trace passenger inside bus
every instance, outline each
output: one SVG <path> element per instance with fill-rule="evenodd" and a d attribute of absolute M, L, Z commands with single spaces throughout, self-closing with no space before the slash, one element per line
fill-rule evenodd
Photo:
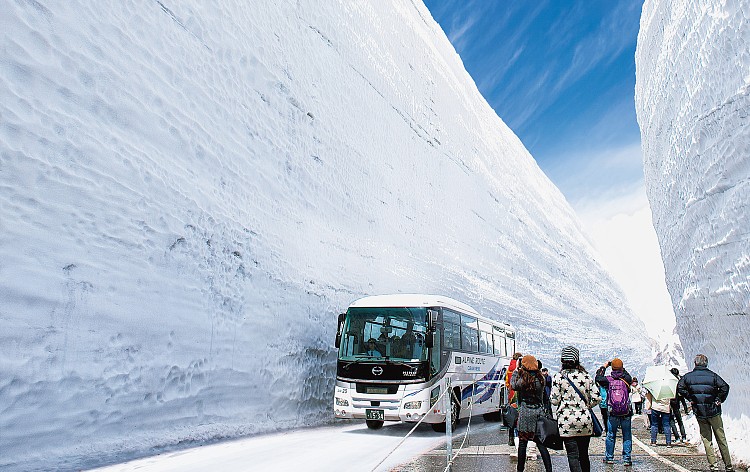
<path fill-rule="evenodd" d="M 396 335 L 392 340 L 392 356 L 402 358 L 411 358 L 411 354 L 406 343 L 405 337 L 400 337 Z"/>

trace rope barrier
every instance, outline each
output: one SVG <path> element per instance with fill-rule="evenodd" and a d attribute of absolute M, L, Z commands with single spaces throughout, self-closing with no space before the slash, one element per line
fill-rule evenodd
<path fill-rule="evenodd" d="M 473 398 L 475 394 L 477 381 L 472 382 L 472 401 L 470 405 L 470 413 L 468 417 L 467 426 L 462 443 L 459 447 L 455 452 L 452 458 L 449 460 L 444 472 L 449 472 L 450 468 L 464 446 L 470 430 L 473 408 L 474 403 Z M 454 396 L 455 399 L 455 393 Z"/>
<path fill-rule="evenodd" d="M 472 385 L 472 401 L 470 405 L 470 413 L 468 418 L 467 427 L 461 446 L 456 451 L 448 463 L 444 472 L 448 471 L 461 450 L 464 446 L 470 430 L 474 402 L 473 399 L 476 391 L 476 387 L 480 380 L 474 380 L 473 382 L 467 383 L 458 382 L 453 385 L 460 386 Z M 390 452 L 377 464 L 371 469 L 371 472 L 375 472 L 378 467 L 384 463 L 386 459 L 397 450 L 425 419 L 428 415 L 424 415 Z M 444 390 L 433 403 L 437 405 L 449 390 Z M 498 380 L 483 380 L 482 383 L 497 384 L 504 383 L 504 381 Z M 460 400 L 455 396 L 455 392 L 451 388 L 450 392 L 454 399 L 456 399 L 460 406 Z M 485 375 L 487 374 L 476 373 L 472 375 Z M 446 419 L 448 418 L 447 411 L 446 413 Z"/>
<path fill-rule="evenodd" d="M 404 437 L 376 466 L 370 471 L 373 472 L 397 449 L 402 445 L 405 441 L 416 429 L 424 420 L 428 416 L 425 414 Z M 439 400 L 443 398 L 448 391 L 446 389 L 441 395 L 440 394 L 434 404 L 438 404 Z"/>

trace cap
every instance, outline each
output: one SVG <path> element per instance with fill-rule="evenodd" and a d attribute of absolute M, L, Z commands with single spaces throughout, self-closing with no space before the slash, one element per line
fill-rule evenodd
<path fill-rule="evenodd" d="M 561 350 L 561 361 L 571 361 L 576 363 L 579 362 L 579 350 L 572 346 L 567 346 Z"/>

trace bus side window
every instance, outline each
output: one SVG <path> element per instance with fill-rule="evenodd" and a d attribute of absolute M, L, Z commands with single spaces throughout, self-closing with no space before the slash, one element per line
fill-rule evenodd
<path fill-rule="evenodd" d="M 504 347 L 504 336 L 502 337 L 496 333 L 494 335 L 493 333 L 494 343 L 494 349 L 495 355 L 501 356 L 505 356 Z"/>
<path fill-rule="evenodd" d="M 466 315 L 461 315 L 461 348 L 466 351 L 473 352 L 478 352 L 478 322 L 476 318 Z"/>
<path fill-rule="evenodd" d="M 481 332 L 483 341 L 484 339 L 484 344 L 482 352 L 484 353 L 491 354 L 493 353 L 492 334 L 487 332 Z"/>
<path fill-rule="evenodd" d="M 445 349 L 461 349 L 460 318 L 458 314 L 449 310 L 443 310 L 443 320 L 445 343 Z"/>

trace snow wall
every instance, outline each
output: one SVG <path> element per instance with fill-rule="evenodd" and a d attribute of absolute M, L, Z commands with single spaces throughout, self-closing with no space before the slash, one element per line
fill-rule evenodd
<path fill-rule="evenodd" d="M 637 114 L 642 133 L 647 191 L 664 262 L 668 287 L 676 315 L 678 332 L 690 367 L 696 354 L 703 353 L 709 357 L 709 367 L 721 375 L 731 386 L 730 396 L 723 409 L 725 426 L 736 447 L 729 447 L 746 462 L 750 462 L 750 449 L 745 445 L 750 424 L 747 406 L 750 402 L 750 378 L 746 372 L 750 349 L 750 50 L 750 1 L 646 1 L 643 8 L 636 57 L 637 72 L 636 99 Z"/>
<path fill-rule="evenodd" d="M 443 32 L 420 1 L 398 0 L 373 2 L 112 0 L 102 1 L 6 1 L 0 19 L 0 347 L 0 468 L 25 470 L 86 467 L 198 442 L 331 422 L 336 353 L 333 346 L 336 315 L 359 296 L 397 292 L 440 293 L 464 301 L 486 315 L 518 326 L 520 347 L 554 366 L 564 344 L 578 344 L 589 367 L 616 354 L 633 363 L 647 362 L 651 352 L 641 323 L 632 315 L 619 288 L 601 268 L 571 209 L 522 145 L 483 99 Z"/>

